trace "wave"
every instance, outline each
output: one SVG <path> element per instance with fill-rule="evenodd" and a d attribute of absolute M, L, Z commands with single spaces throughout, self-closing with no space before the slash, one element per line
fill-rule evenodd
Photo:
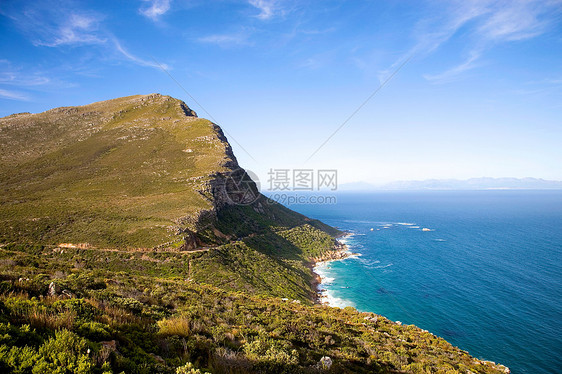
<path fill-rule="evenodd" d="M 329 264 L 331 263 L 327 262 L 320 262 L 316 264 L 313 269 L 314 273 L 318 274 L 323 280 L 327 275 L 328 270 L 330 269 Z"/>
<path fill-rule="evenodd" d="M 369 260 L 359 259 L 359 261 L 364 265 L 362 266 L 369 267 L 373 267 L 380 263 L 380 260 Z"/>
<path fill-rule="evenodd" d="M 328 290 L 325 290 L 320 293 L 320 299 L 321 303 L 327 303 L 329 306 L 343 308 L 350 306 L 355 307 L 354 303 L 348 300 L 341 298 L 335 296 L 332 291 Z"/>
<path fill-rule="evenodd" d="M 389 267 L 394 265 L 393 263 L 389 263 L 391 264 L 376 266 L 372 268 L 376 269 L 381 269 Z"/>

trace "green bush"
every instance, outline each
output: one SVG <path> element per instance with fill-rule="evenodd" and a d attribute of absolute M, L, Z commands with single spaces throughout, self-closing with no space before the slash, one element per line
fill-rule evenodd
<path fill-rule="evenodd" d="M 184 366 L 178 367 L 176 369 L 176 374 L 211 374 L 207 372 L 203 372 L 199 369 L 195 369 L 193 365 L 194 364 L 187 362 Z"/>
<path fill-rule="evenodd" d="M 10 372 L 16 374 L 31 373 L 31 371 L 40 358 L 38 353 L 33 348 L 26 346 L 22 347 L 2 345 L 0 347 L 0 372 Z"/>
<path fill-rule="evenodd" d="M 89 356 L 90 351 L 87 340 L 67 330 L 60 330 L 55 333 L 55 337 L 51 338 L 40 347 L 38 352 L 40 357 L 33 369 L 33 374 L 47 373 L 56 374 L 82 374 L 93 373 L 94 364 Z"/>
<path fill-rule="evenodd" d="M 297 365 L 299 361 L 299 356 L 297 350 L 293 348 L 290 342 L 282 340 L 271 339 L 271 338 L 260 337 L 249 343 L 244 346 L 244 351 L 246 355 L 250 360 L 269 363 L 276 366 L 288 366 Z"/>
<path fill-rule="evenodd" d="M 67 330 L 60 330 L 55 332 L 55 336 L 50 338 L 41 345 L 38 350 L 28 346 L 19 347 L 14 345 L 10 346 L 6 344 L 0 345 L 0 368 L 2 372 L 34 374 L 84 374 L 93 373 L 93 363 L 89 356 L 88 341 Z M 5 330 L 6 326 L 2 326 Z"/>
<path fill-rule="evenodd" d="M 98 341 L 109 340 L 111 336 L 109 330 L 109 326 L 105 324 L 97 322 L 86 322 L 82 324 L 76 329 L 78 334 L 85 337 L 90 340 L 94 341 Z"/>
<path fill-rule="evenodd" d="M 101 312 L 92 305 L 83 299 L 72 298 L 67 300 L 61 300 L 57 301 L 53 304 L 53 308 L 59 311 L 69 311 L 75 313 L 78 320 L 85 321 L 89 321 L 93 320 Z"/>

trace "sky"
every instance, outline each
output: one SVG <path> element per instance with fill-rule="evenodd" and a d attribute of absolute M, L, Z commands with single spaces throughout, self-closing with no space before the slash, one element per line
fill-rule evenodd
<path fill-rule="evenodd" d="M 263 186 L 267 185 L 269 170 L 336 169 L 339 183 L 363 181 L 376 184 L 399 180 L 487 177 L 535 177 L 562 181 L 562 0 L 522 0 L 502 1 L 480 0 L 311 1 L 299 0 L 239 0 L 21 1 L 1 0 L 0 5 L 0 117 L 19 112 L 41 112 L 55 107 L 81 105 L 127 95 L 160 93 L 184 100 L 198 115 L 219 124 L 226 133 L 241 166 L 257 174 Z"/>

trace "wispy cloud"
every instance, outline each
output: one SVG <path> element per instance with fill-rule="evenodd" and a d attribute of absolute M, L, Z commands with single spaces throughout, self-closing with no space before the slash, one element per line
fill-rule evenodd
<path fill-rule="evenodd" d="M 0 60 L 0 84 L 16 86 L 39 86 L 47 84 L 51 82 L 51 79 L 38 72 L 31 73 L 27 72 L 23 73 L 20 69 L 13 67 L 11 63 L 7 60 Z"/>
<path fill-rule="evenodd" d="M 5 84 L 17 86 L 38 86 L 47 84 L 51 82 L 51 79 L 47 77 L 37 75 L 35 76 L 25 76 L 21 74 L 14 72 L 0 72 L 0 84 Z"/>
<path fill-rule="evenodd" d="M 467 59 L 463 62 L 441 73 L 432 75 L 430 74 L 424 74 L 423 77 L 427 80 L 436 83 L 447 83 L 459 78 L 459 76 L 465 72 L 475 68 L 481 65 L 477 62 L 481 55 L 480 51 L 472 51 Z"/>
<path fill-rule="evenodd" d="M 555 92 L 562 92 L 562 79 L 558 78 L 549 78 L 541 80 L 527 82 L 525 88 L 519 88 L 511 92 L 518 95 L 535 95 L 540 94 L 547 93 L 551 94 Z"/>
<path fill-rule="evenodd" d="M 231 34 L 216 34 L 198 38 L 197 41 L 203 43 L 214 44 L 218 45 L 222 47 L 245 45 L 249 45 L 251 44 L 248 39 L 249 38 L 248 34 L 244 33 L 233 33 Z"/>
<path fill-rule="evenodd" d="M 548 31 L 561 12 L 562 0 L 514 0 L 510 1 L 488 0 L 474 0 L 449 2 L 445 8 L 442 2 L 437 3 L 441 12 L 436 16 L 420 21 L 415 30 L 417 42 L 409 53 L 420 55 L 427 55 L 435 51 L 452 38 L 462 31 L 469 57 L 463 62 L 441 73 L 424 75 L 425 78 L 433 82 L 442 82 L 453 79 L 478 66 L 477 60 L 497 44 L 525 40 L 538 36 Z"/>
<path fill-rule="evenodd" d="M 15 23 L 36 47 L 49 47 L 54 48 L 66 46 L 73 47 L 88 45 L 98 47 L 107 56 L 109 50 L 117 53 L 113 55 L 124 57 L 135 64 L 146 67 L 170 69 L 169 65 L 154 62 L 139 57 L 127 50 L 107 28 L 103 22 L 106 17 L 102 13 L 81 9 L 69 3 L 62 3 L 58 7 L 53 3 L 45 2 L 29 3 L 23 10 L 9 12 L 4 10 L 2 13 L 12 19 Z M 23 86 L 40 84 L 45 82 L 45 78 L 39 76 L 24 78 L 16 76 L 12 73 L 6 71 L 0 74 L 0 82 Z M 162 1 L 154 0 L 146 11 L 147 16 L 152 15 L 156 17 L 168 11 L 170 0 Z"/>
<path fill-rule="evenodd" d="M 477 31 L 481 36 L 490 40 L 499 41 L 512 41 L 528 39 L 539 35 L 545 32 L 553 20 L 552 18 L 554 5 L 560 5 L 562 2 L 558 1 L 525 1 L 519 0 L 505 3 L 501 2 L 494 2 L 488 5 L 489 12 L 488 16 Z"/>
<path fill-rule="evenodd" d="M 31 11 L 26 13 L 26 16 L 33 21 L 34 26 L 37 27 L 38 36 L 32 43 L 37 46 L 45 46 L 54 47 L 64 45 L 103 44 L 107 40 L 101 34 L 99 30 L 99 25 L 102 19 L 100 15 L 92 13 L 83 13 L 73 12 L 68 15 L 51 17 L 52 24 L 44 18 L 38 20 L 39 15 Z"/>
<path fill-rule="evenodd" d="M 160 62 L 146 60 L 141 58 L 134 55 L 124 48 L 121 44 L 117 39 L 113 39 L 113 43 L 116 49 L 122 56 L 138 65 L 160 69 L 170 70 L 169 66 L 163 63 L 158 63 Z"/>
<path fill-rule="evenodd" d="M 72 46 L 77 45 L 100 44 L 105 43 L 106 38 L 100 26 L 105 17 L 98 12 L 79 8 L 66 1 L 41 1 L 39 2 L 24 2 L 22 7 L 16 7 L 9 3 L 4 7 L 0 9 L 0 13 L 11 20 L 14 24 L 30 41 L 34 46 L 42 46 L 55 47 L 68 45 Z"/>
<path fill-rule="evenodd" d="M 262 20 L 267 20 L 272 18 L 281 11 L 279 3 L 275 0 L 249 0 L 250 5 L 258 9 L 260 12 L 256 17 Z"/>
<path fill-rule="evenodd" d="M 142 0 L 146 3 L 148 3 L 148 6 L 143 7 L 138 11 L 146 17 L 156 22 L 159 18 L 170 10 L 170 6 L 171 0 Z"/>
<path fill-rule="evenodd" d="M 12 100 L 25 101 L 29 101 L 29 98 L 25 95 L 21 93 L 14 91 L 7 90 L 3 89 L 0 89 L 0 98 Z"/>

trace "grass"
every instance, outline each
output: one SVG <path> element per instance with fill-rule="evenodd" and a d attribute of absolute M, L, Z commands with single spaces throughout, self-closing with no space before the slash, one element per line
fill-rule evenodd
<path fill-rule="evenodd" d="M 181 227 L 176 223 L 183 217 L 196 216 L 199 211 L 212 208 L 211 202 L 199 193 L 214 173 L 227 170 L 222 165 L 229 160 L 225 150 L 228 145 L 220 139 L 217 128 L 207 120 L 185 116 L 180 100 L 158 96 L 137 96 L 107 101 L 80 107 L 53 110 L 43 113 L 0 118 L 0 183 L 3 193 L 0 199 L 0 242 L 21 242 L 55 244 L 63 242 L 89 243 L 101 247 L 152 247 L 175 240 L 179 230 L 191 227 Z"/>

